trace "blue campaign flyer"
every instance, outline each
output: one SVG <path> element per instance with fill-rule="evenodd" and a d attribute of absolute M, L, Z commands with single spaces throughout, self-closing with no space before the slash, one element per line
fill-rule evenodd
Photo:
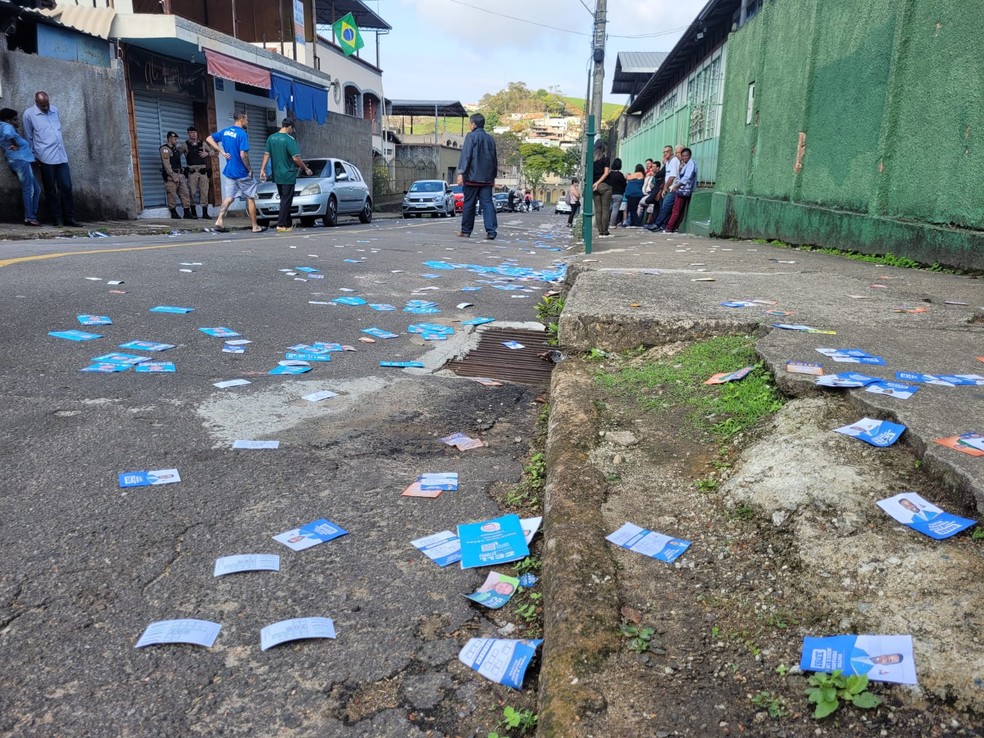
<path fill-rule="evenodd" d="M 372 328 L 362 329 L 361 332 L 380 339 L 388 339 L 397 338 L 399 335 L 376 327 L 370 327 Z"/>
<path fill-rule="evenodd" d="M 159 352 L 167 350 L 175 347 L 175 345 L 163 343 L 138 340 L 133 340 L 119 345 L 119 348 L 134 350 Z"/>
<path fill-rule="evenodd" d="M 422 490 L 432 490 L 457 491 L 458 487 L 458 473 L 423 473 L 417 479 Z"/>
<path fill-rule="evenodd" d="M 842 635 L 826 637 L 804 637 L 800 668 L 804 671 L 810 671 L 831 673 L 838 670 L 847 675 L 867 676 L 871 681 L 877 681 L 915 685 L 917 682 L 912 652 L 912 640 L 910 635 Z"/>
<path fill-rule="evenodd" d="M 95 363 L 109 363 L 129 366 L 139 364 L 151 360 L 147 357 L 123 353 L 111 353 L 92 358 L 91 361 Z"/>
<path fill-rule="evenodd" d="M 112 325 L 112 320 L 107 316 L 102 316 L 86 314 L 77 314 L 77 319 L 80 324 L 85 326 L 100 325 Z"/>
<path fill-rule="evenodd" d="M 261 650 L 263 651 L 285 642 L 304 639 L 336 639 L 336 633 L 333 622 L 330 618 L 320 617 L 308 617 L 281 621 L 267 626 L 261 629 Z"/>
<path fill-rule="evenodd" d="M 454 328 L 452 327 L 434 323 L 426 323 L 419 323 L 408 325 L 408 333 L 444 335 L 449 336 L 454 334 Z"/>
<path fill-rule="evenodd" d="M 628 522 L 605 538 L 618 546 L 642 555 L 669 563 L 681 556 L 692 543 L 689 541 L 672 538 L 663 534 L 648 530 Z"/>
<path fill-rule="evenodd" d="M 302 272 L 310 274 L 313 273 L 317 273 L 321 271 L 317 269 L 310 267 L 296 267 L 296 271 Z"/>
<path fill-rule="evenodd" d="M 150 309 L 150 312 L 174 314 L 185 314 L 194 311 L 194 308 L 161 305 Z"/>
<path fill-rule="evenodd" d="M 424 363 L 417 361 L 380 361 L 379 364 L 381 367 L 402 368 L 424 368 Z"/>
<path fill-rule="evenodd" d="M 884 380 L 880 380 L 869 385 L 865 389 L 866 392 L 890 396 L 900 399 L 908 399 L 920 388 L 902 383 Z"/>
<path fill-rule="evenodd" d="M 462 325 L 472 326 L 476 326 L 485 324 L 496 321 L 495 319 L 490 317 L 477 317 L 466 321 L 462 321 Z"/>
<path fill-rule="evenodd" d="M 542 643 L 541 639 L 526 640 L 504 639 L 472 638 L 461 650 L 458 657 L 461 662 L 489 680 L 517 690 L 521 689 L 526 670 L 535 655 L 537 647 Z"/>
<path fill-rule="evenodd" d="M 376 303 L 374 304 L 369 304 L 370 308 L 377 311 L 395 311 L 396 307 L 389 304 Z"/>
<path fill-rule="evenodd" d="M 118 475 L 119 487 L 126 488 L 148 486 L 176 483 L 181 481 L 179 473 L 177 469 L 161 469 L 163 470 L 125 472 Z"/>
<path fill-rule="evenodd" d="M 97 339 L 103 336 L 99 334 L 90 333 L 79 330 L 68 330 L 64 331 L 51 331 L 47 333 L 50 336 L 78 342 Z"/>
<path fill-rule="evenodd" d="M 443 567 L 461 560 L 461 549 L 458 537 L 450 531 L 446 530 L 411 541 L 411 544 L 439 566 Z"/>
<path fill-rule="evenodd" d="M 176 369 L 175 364 L 171 362 L 163 362 L 149 361 L 136 365 L 135 370 L 136 372 L 145 373 L 175 373 Z"/>
<path fill-rule="evenodd" d="M 311 371 L 311 366 L 278 366 L 268 372 L 269 375 L 297 375 Z"/>
<path fill-rule="evenodd" d="M 240 334 L 226 327 L 202 327 L 204 328 L 199 328 L 200 332 L 213 337 L 235 337 L 240 336 Z"/>
<path fill-rule="evenodd" d="M 145 630 L 137 642 L 135 648 L 140 648 L 150 645 L 159 644 L 182 643 L 202 646 L 209 648 L 213 645 L 221 628 L 220 623 L 196 619 L 178 619 L 151 623 Z"/>
<path fill-rule="evenodd" d="M 346 535 L 348 531 L 325 519 L 319 519 L 298 528 L 273 536 L 273 539 L 285 545 L 292 550 L 297 551 L 303 550 L 327 541 Z"/>
<path fill-rule="evenodd" d="M 332 299 L 331 302 L 340 305 L 357 306 L 368 304 L 366 300 L 360 297 L 352 296 L 343 296 Z"/>
<path fill-rule="evenodd" d="M 842 373 L 831 375 L 818 376 L 815 383 L 820 386 L 847 388 L 854 388 L 863 387 L 878 382 L 878 378 L 855 372 L 842 372 Z"/>
<path fill-rule="evenodd" d="M 949 387 L 954 387 L 957 383 L 948 380 L 941 376 L 909 372 L 897 371 L 895 375 L 897 379 L 907 382 L 914 382 Z"/>
<path fill-rule="evenodd" d="M 491 609 L 498 609 L 504 606 L 512 597 L 520 585 L 520 580 L 497 572 L 492 571 L 488 576 L 483 584 L 474 592 L 464 596 L 475 602 Z"/>
<path fill-rule="evenodd" d="M 898 440 L 907 428 L 903 425 L 869 418 L 863 418 L 850 425 L 834 429 L 835 432 L 856 438 L 876 447 L 885 447 L 890 446 Z"/>
<path fill-rule="evenodd" d="M 915 492 L 905 492 L 877 502 L 878 506 L 897 521 L 925 535 L 937 540 L 942 540 L 953 536 L 975 525 L 976 521 L 947 513 L 930 503 Z"/>
<path fill-rule="evenodd" d="M 530 554 L 519 517 L 515 513 L 486 521 L 459 525 L 458 534 L 461 544 L 462 558 L 461 565 L 462 569 L 490 566 L 522 559 Z"/>
<path fill-rule="evenodd" d="M 285 352 L 285 359 L 288 360 L 314 362 L 330 362 L 331 360 L 330 352 L 317 353 L 295 352 Z"/>
<path fill-rule="evenodd" d="M 95 363 L 80 370 L 81 372 L 98 373 L 111 373 L 127 371 L 131 365 L 110 363 Z"/>

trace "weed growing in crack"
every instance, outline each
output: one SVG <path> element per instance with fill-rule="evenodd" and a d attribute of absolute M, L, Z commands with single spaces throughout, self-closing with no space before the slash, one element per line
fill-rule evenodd
<path fill-rule="evenodd" d="M 628 639 L 626 645 L 628 649 L 638 654 L 644 653 L 649 649 L 652 639 L 655 634 L 655 629 L 648 627 L 644 627 L 628 623 L 622 623 L 620 627 L 621 634 Z"/>
<path fill-rule="evenodd" d="M 506 494 L 505 501 L 509 506 L 521 508 L 535 508 L 539 506 L 544 488 L 546 472 L 546 463 L 544 454 L 540 451 L 532 454 L 523 469 L 523 476 L 521 482 Z"/>
<path fill-rule="evenodd" d="M 514 572 L 521 576 L 528 573 L 535 573 L 540 571 L 542 564 L 541 560 L 537 557 L 529 556 L 519 561 L 515 562 L 512 567 Z"/>
<path fill-rule="evenodd" d="M 511 706 L 505 706 L 502 719 L 497 725 L 495 731 L 488 734 L 487 738 L 507 738 L 511 736 L 526 736 L 534 733 L 538 720 L 538 715 L 531 710 L 521 709 L 517 710 Z"/>
<path fill-rule="evenodd" d="M 836 712 L 843 703 L 849 703 L 861 709 L 874 709 L 882 703 L 881 699 L 867 690 L 869 680 L 866 675 L 857 675 L 845 676 L 840 669 L 830 674 L 814 673 L 809 680 L 810 687 L 806 692 L 808 701 L 817 705 L 812 716 L 816 719 L 822 719 Z"/>
<path fill-rule="evenodd" d="M 760 708 L 767 710 L 769 716 L 774 719 L 778 719 L 786 716 L 789 714 L 784 701 L 781 696 L 766 690 L 758 693 L 750 698 L 752 704 Z"/>

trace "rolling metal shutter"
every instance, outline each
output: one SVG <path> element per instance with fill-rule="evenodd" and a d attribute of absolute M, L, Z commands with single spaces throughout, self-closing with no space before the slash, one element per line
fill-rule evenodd
<path fill-rule="evenodd" d="M 134 114 L 141 179 L 142 196 L 144 209 L 167 206 L 162 177 L 160 175 L 161 162 L 159 150 L 165 141 L 165 135 L 170 129 L 178 133 L 180 143 L 187 139 L 186 128 L 194 122 L 192 100 L 169 97 L 157 97 L 144 93 L 134 92 Z"/>

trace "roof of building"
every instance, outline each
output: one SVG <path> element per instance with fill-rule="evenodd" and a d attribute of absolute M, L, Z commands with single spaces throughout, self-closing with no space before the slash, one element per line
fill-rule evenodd
<path fill-rule="evenodd" d="M 731 29 L 736 14 L 740 9 L 742 0 L 709 0 L 656 71 L 634 99 L 625 109 L 623 115 L 647 110 L 680 82 L 696 62 L 706 57 L 715 49 L 723 43 Z"/>
<path fill-rule="evenodd" d="M 330 25 L 351 12 L 359 28 L 370 30 L 392 30 L 391 26 L 380 17 L 361 0 L 315 0 L 315 17 L 317 25 Z"/>
<path fill-rule="evenodd" d="M 648 79 L 659 67 L 668 55 L 668 52 L 618 52 L 612 88 L 612 94 L 634 94 L 643 87 Z"/>
<path fill-rule="evenodd" d="M 460 102 L 452 100 L 448 101 L 395 99 L 387 101 L 387 115 L 421 116 L 468 117 L 468 113 Z"/>

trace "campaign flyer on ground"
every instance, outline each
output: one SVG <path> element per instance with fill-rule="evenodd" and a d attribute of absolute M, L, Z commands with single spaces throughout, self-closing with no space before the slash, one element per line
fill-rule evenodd
<path fill-rule="evenodd" d="M 754 368 L 754 366 L 747 366 L 736 371 L 717 373 L 713 375 L 705 381 L 704 385 L 722 384 L 742 379 L 750 373 Z"/>
<path fill-rule="evenodd" d="M 463 663 L 491 681 L 516 689 L 521 689 L 526 670 L 535 654 L 538 646 L 542 643 L 542 639 L 525 640 L 503 639 L 473 638 L 461 650 L 458 658 Z"/>
<path fill-rule="evenodd" d="M 194 308 L 161 305 L 150 309 L 149 311 L 158 313 L 181 314 L 192 312 Z"/>
<path fill-rule="evenodd" d="M 137 642 L 135 648 L 141 648 L 149 645 L 160 644 L 183 643 L 211 648 L 221 628 L 220 623 L 195 619 L 177 619 L 151 623 L 145 630 Z"/>
<path fill-rule="evenodd" d="M 49 331 L 48 336 L 56 337 L 73 341 L 85 341 L 97 339 L 103 336 L 100 334 L 90 333 L 73 329 L 74 330 L 56 331 Z"/>
<path fill-rule="evenodd" d="M 176 367 L 173 362 L 163 362 L 149 361 L 138 364 L 134 367 L 135 371 L 141 373 L 176 373 Z"/>
<path fill-rule="evenodd" d="M 100 325 L 112 325 L 112 320 L 107 316 L 103 316 L 87 314 L 77 314 L 77 319 L 81 325 L 87 326 Z"/>
<path fill-rule="evenodd" d="M 271 624 L 261 629 L 261 650 L 265 651 L 275 646 L 288 641 L 317 638 L 326 639 L 336 639 L 336 634 L 333 622 L 330 618 L 320 617 L 310 617 L 286 620 Z"/>
<path fill-rule="evenodd" d="M 121 473 L 118 477 L 120 487 L 124 488 L 159 485 L 165 484 L 176 483 L 181 481 L 179 473 L 177 469 L 161 469 L 163 470 L 143 471 L 134 471 Z"/>
<path fill-rule="evenodd" d="M 821 364 L 812 362 L 808 362 L 787 360 L 785 366 L 787 372 L 819 376 L 825 374 Z"/>
<path fill-rule="evenodd" d="M 975 447 L 974 443 L 980 442 L 984 442 L 984 434 L 976 433 L 967 433 L 965 434 L 937 439 L 935 438 L 933 442 L 951 449 L 958 451 L 967 455 L 977 457 L 984 456 L 984 450 Z"/>
<path fill-rule="evenodd" d="M 164 343 L 139 340 L 133 340 L 119 345 L 119 348 L 143 351 L 164 351 L 175 347 L 176 345 Z"/>
<path fill-rule="evenodd" d="M 846 675 L 867 675 L 869 680 L 913 685 L 917 683 L 912 651 L 912 638 L 907 635 L 841 635 L 828 637 L 804 637 L 800 668 L 804 671 L 814 671 L 830 673 L 839 669 Z"/>
<path fill-rule="evenodd" d="M 461 549 L 459 539 L 453 532 L 446 530 L 411 541 L 412 545 L 441 567 L 461 561 Z"/>
<path fill-rule="evenodd" d="M 872 393 L 890 396 L 899 399 L 908 399 L 919 390 L 919 388 L 901 383 L 884 380 L 880 380 L 866 386 L 865 391 Z"/>
<path fill-rule="evenodd" d="M 512 597 L 519 586 L 519 579 L 511 577 L 495 572 L 490 572 L 484 583 L 475 592 L 464 596 L 469 599 L 491 609 L 498 609 L 504 606 Z"/>
<path fill-rule="evenodd" d="M 455 446 L 459 451 L 464 451 L 487 446 L 485 442 L 479 439 L 472 438 L 461 432 L 457 432 L 445 437 L 437 439 L 449 446 Z"/>
<path fill-rule="evenodd" d="M 876 447 L 885 447 L 890 446 L 898 440 L 906 429 L 904 425 L 868 418 L 863 418 L 850 425 L 834 429 L 838 433 L 856 438 Z"/>
<path fill-rule="evenodd" d="M 199 331 L 207 335 L 214 337 L 228 337 L 232 338 L 242 335 L 226 327 L 218 327 L 205 327 L 199 328 Z"/>
<path fill-rule="evenodd" d="M 854 388 L 863 387 L 880 381 L 877 377 L 873 377 L 855 372 L 844 372 L 839 374 L 818 376 L 815 383 L 819 386 L 846 388 Z"/>
<path fill-rule="evenodd" d="M 689 540 L 675 539 L 665 535 L 645 529 L 628 522 L 607 537 L 605 539 L 625 549 L 668 563 L 673 561 L 685 552 L 691 544 Z"/>
<path fill-rule="evenodd" d="M 347 534 L 347 531 L 325 519 L 320 519 L 277 535 L 272 538 L 285 545 L 292 550 L 300 551 Z"/>
<path fill-rule="evenodd" d="M 217 558 L 215 563 L 213 577 L 219 577 L 229 574 L 250 571 L 280 571 L 280 555 L 266 554 L 242 554 Z"/>
<path fill-rule="evenodd" d="M 926 500 L 914 492 L 904 492 L 893 497 L 878 501 L 878 506 L 897 521 L 925 535 L 937 540 L 942 540 L 955 535 L 975 525 L 976 521 L 947 513 Z"/>
<path fill-rule="evenodd" d="M 519 517 L 513 514 L 481 522 L 459 525 L 458 530 L 462 555 L 461 568 L 465 569 L 500 564 L 524 558 L 530 554 L 524 535 Z"/>

